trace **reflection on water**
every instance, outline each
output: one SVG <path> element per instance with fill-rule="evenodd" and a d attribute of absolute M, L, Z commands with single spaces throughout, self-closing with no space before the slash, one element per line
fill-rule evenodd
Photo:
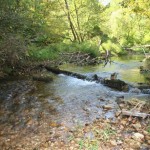
<path fill-rule="evenodd" d="M 87 74 L 91 73 L 95 73 L 102 77 L 110 78 L 110 74 L 116 72 L 118 73 L 118 78 L 130 83 L 132 83 L 137 82 L 135 83 L 142 82 L 147 82 L 144 75 L 140 73 L 139 68 L 139 67 L 143 65 L 147 67 L 148 66 L 148 62 L 144 64 L 143 63 L 141 60 L 143 60 L 144 57 L 142 56 L 138 56 L 134 55 L 136 56 L 120 57 L 116 57 L 112 58 L 112 63 L 110 64 L 109 62 L 104 68 L 104 65 L 103 64 L 95 66 L 91 66 L 81 67 L 68 64 L 62 66 L 62 69 L 67 69 L 76 72 L 83 73 L 87 73 Z"/>

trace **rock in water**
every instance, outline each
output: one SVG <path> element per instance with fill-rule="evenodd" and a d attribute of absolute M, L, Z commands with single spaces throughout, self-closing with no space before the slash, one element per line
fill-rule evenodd
<path fill-rule="evenodd" d="M 107 86 L 121 91 L 128 91 L 129 89 L 128 85 L 123 81 L 122 81 L 118 79 L 113 80 L 105 79 L 104 81 L 104 85 L 108 85 Z"/>
<path fill-rule="evenodd" d="M 104 105 L 103 108 L 107 110 L 109 110 L 113 109 L 113 106 L 111 105 Z"/>
<path fill-rule="evenodd" d="M 41 76 L 43 75 L 34 75 L 33 78 L 33 80 L 45 82 L 49 82 L 53 81 L 53 78 L 51 76 L 45 75 Z"/>
<path fill-rule="evenodd" d="M 150 89 L 144 89 L 143 88 L 142 93 L 146 94 L 150 94 Z"/>
<path fill-rule="evenodd" d="M 129 91 L 132 93 L 136 93 L 137 94 L 141 93 L 141 90 L 137 88 L 133 88 Z"/>

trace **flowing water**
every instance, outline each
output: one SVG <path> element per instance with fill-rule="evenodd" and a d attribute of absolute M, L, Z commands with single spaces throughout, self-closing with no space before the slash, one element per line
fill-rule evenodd
<path fill-rule="evenodd" d="M 125 92 L 120 92 L 107 87 L 97 83 L 93 82 L 84 81 L 73 77 L 67 76 L 61 74 L 54 76 L 54 81 L 50 83 L 45 83 L 33 81 L 29 79 L 20 79 L 8 81 L 1 82 L 0 87 L 0 135 L 3 141 L 0 145 L 2 145 L 6 139 L 11 138 L 10 133 L 13 139 L 18 142 L 24 137 L 24 138 L 28 135 L 32 140 L 33 135 L 39 133 L 39 135 L 43 133 L 45 134 L 48 133 L 49 128 L 59 126 L 66 126 L 70 128 L 92 122 L 97 118 L 101 117 L 114 119 L 114 114 L 117 107 L 118 107 L 115 101 L 117 97 L 124 96 L 125 99 L 138 98 L 144 100 L 150 100 L 150 95 L 146 94 L 139 93 Z M 104 68 L 103 64 L 95 66 L 84 66 L 84 67 L 67 64 L 61 66 L 61 69 L 67 70 L 91 76 L 91 75 L 96 74 L 102 77 L 109 78 L 112 73 L 117 72 L 118 74 L 118 78 L 127 82 L 135 85 L 139 83 L 145 83 L 149 82 L 146 78 L 147 75 L 141 74 L 139 71 L 139 67 L 145 63 L 139 61 L 143 58 L 135 55 L 135 57 L 123 58 L 114 58 L 112 64 L 107 64 Z M 103 110 L 103 106 L 108 104 L 112 106 L 112 109 L 108 111 Z M 20 136 L 15 134 L 19 132 Z"/>

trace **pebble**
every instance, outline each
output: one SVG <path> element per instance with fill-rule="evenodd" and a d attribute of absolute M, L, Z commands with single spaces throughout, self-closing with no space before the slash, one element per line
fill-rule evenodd
<path fill-rule="evenodd" d="M 125 120 L 121 120 L 121 124 L 124 125 L 128 124 L 127 123 L 127 121 Z"/>
<path fill-rule="evenodd" d="M 113 146 L 117 146 L 117 142 L 115 140 L 111 140 L 113 141 L 110 141 L 111 145 Z"/>
<path fill-rule="evenodd" d="M 148 132 L 144 130 L 143 133 L 144 135 L 148 135 L 149 133 Z"/>
<path fill-rule="evenodd" d="M 127 144 L 128 146 L 129 144 L 130 148 L 136 149 L 140 149 L 139 148 L 141 145 L 141 143 L 132 139 L 127 139 L 125 140 Z"/>
<path fill-rule="evenodd" d="M 122 103 L 118 105 L 121 107 L 122 108 L 126 107 L 125 106 L 125 104 Z"/>
<path fill-rule="evenodd" d="M 140 133 L 136 132 L 138 133 L 134 133 L 132 137 L 132 138 L 136 140 L 140 140 L 144 139 L 144 135 Z"/>
<path fill-rule="evenodd" d="M 121 111 L 119 111 L 115 113 L 115 116 L 118 117 L 121 113 Z"/>
<path fill-rule="evenodd" d="M 120 140 L 118 140 L 117 143 L 118 145 L 122 145 L 120 144 L 124 143 Z"/>
<path fill-rule="evenodd" d="M 131 125 L 137 130 L 141 128 L 142 127 L 140 123 L 136 123 L 136 124 Z"/>
<path fill-rule="evenodd" d="M 104 105 L 103 108 L 107 110 L 113 109 L 113 106 L 111 105 Z"/>
<path fill-rule="evenodd" d="M 88 140 L 93 140 L 95 137 L 93 133 L 94 132 L 87 132 L 89 133 L 85 133 L 84 137 L 90 139 Z"/>
<path fill-rule="evenodd" d="M 145 136 L 146 140 L 149 140 L 150 142 L 150 136 L 148 135 Z"/>

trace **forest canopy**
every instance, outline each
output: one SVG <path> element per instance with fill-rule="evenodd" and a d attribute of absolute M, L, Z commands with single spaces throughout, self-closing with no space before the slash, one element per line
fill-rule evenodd
<path fill-rule="evenodd" d="M 102 0 L 32 0 L 0 0 L 0 55 L 1 57 L 0 62 L 1 66 L 7 66 L 14 67 L 18 64 L 24 63 L 25 58 L 37 60 L 54 59 L 57 57 L 57 53 L 61 51 L 82 51 L 89 52 L 94 55 L 98 55 L 97 51 L 102 52 L 107 49 L 111 51 L 115 54 L 125 54 L 124 47 L 132 47 L 138 45 L 145 45 L 150 43 L 150 0 L 112 0 L 108 3 Z"/>

